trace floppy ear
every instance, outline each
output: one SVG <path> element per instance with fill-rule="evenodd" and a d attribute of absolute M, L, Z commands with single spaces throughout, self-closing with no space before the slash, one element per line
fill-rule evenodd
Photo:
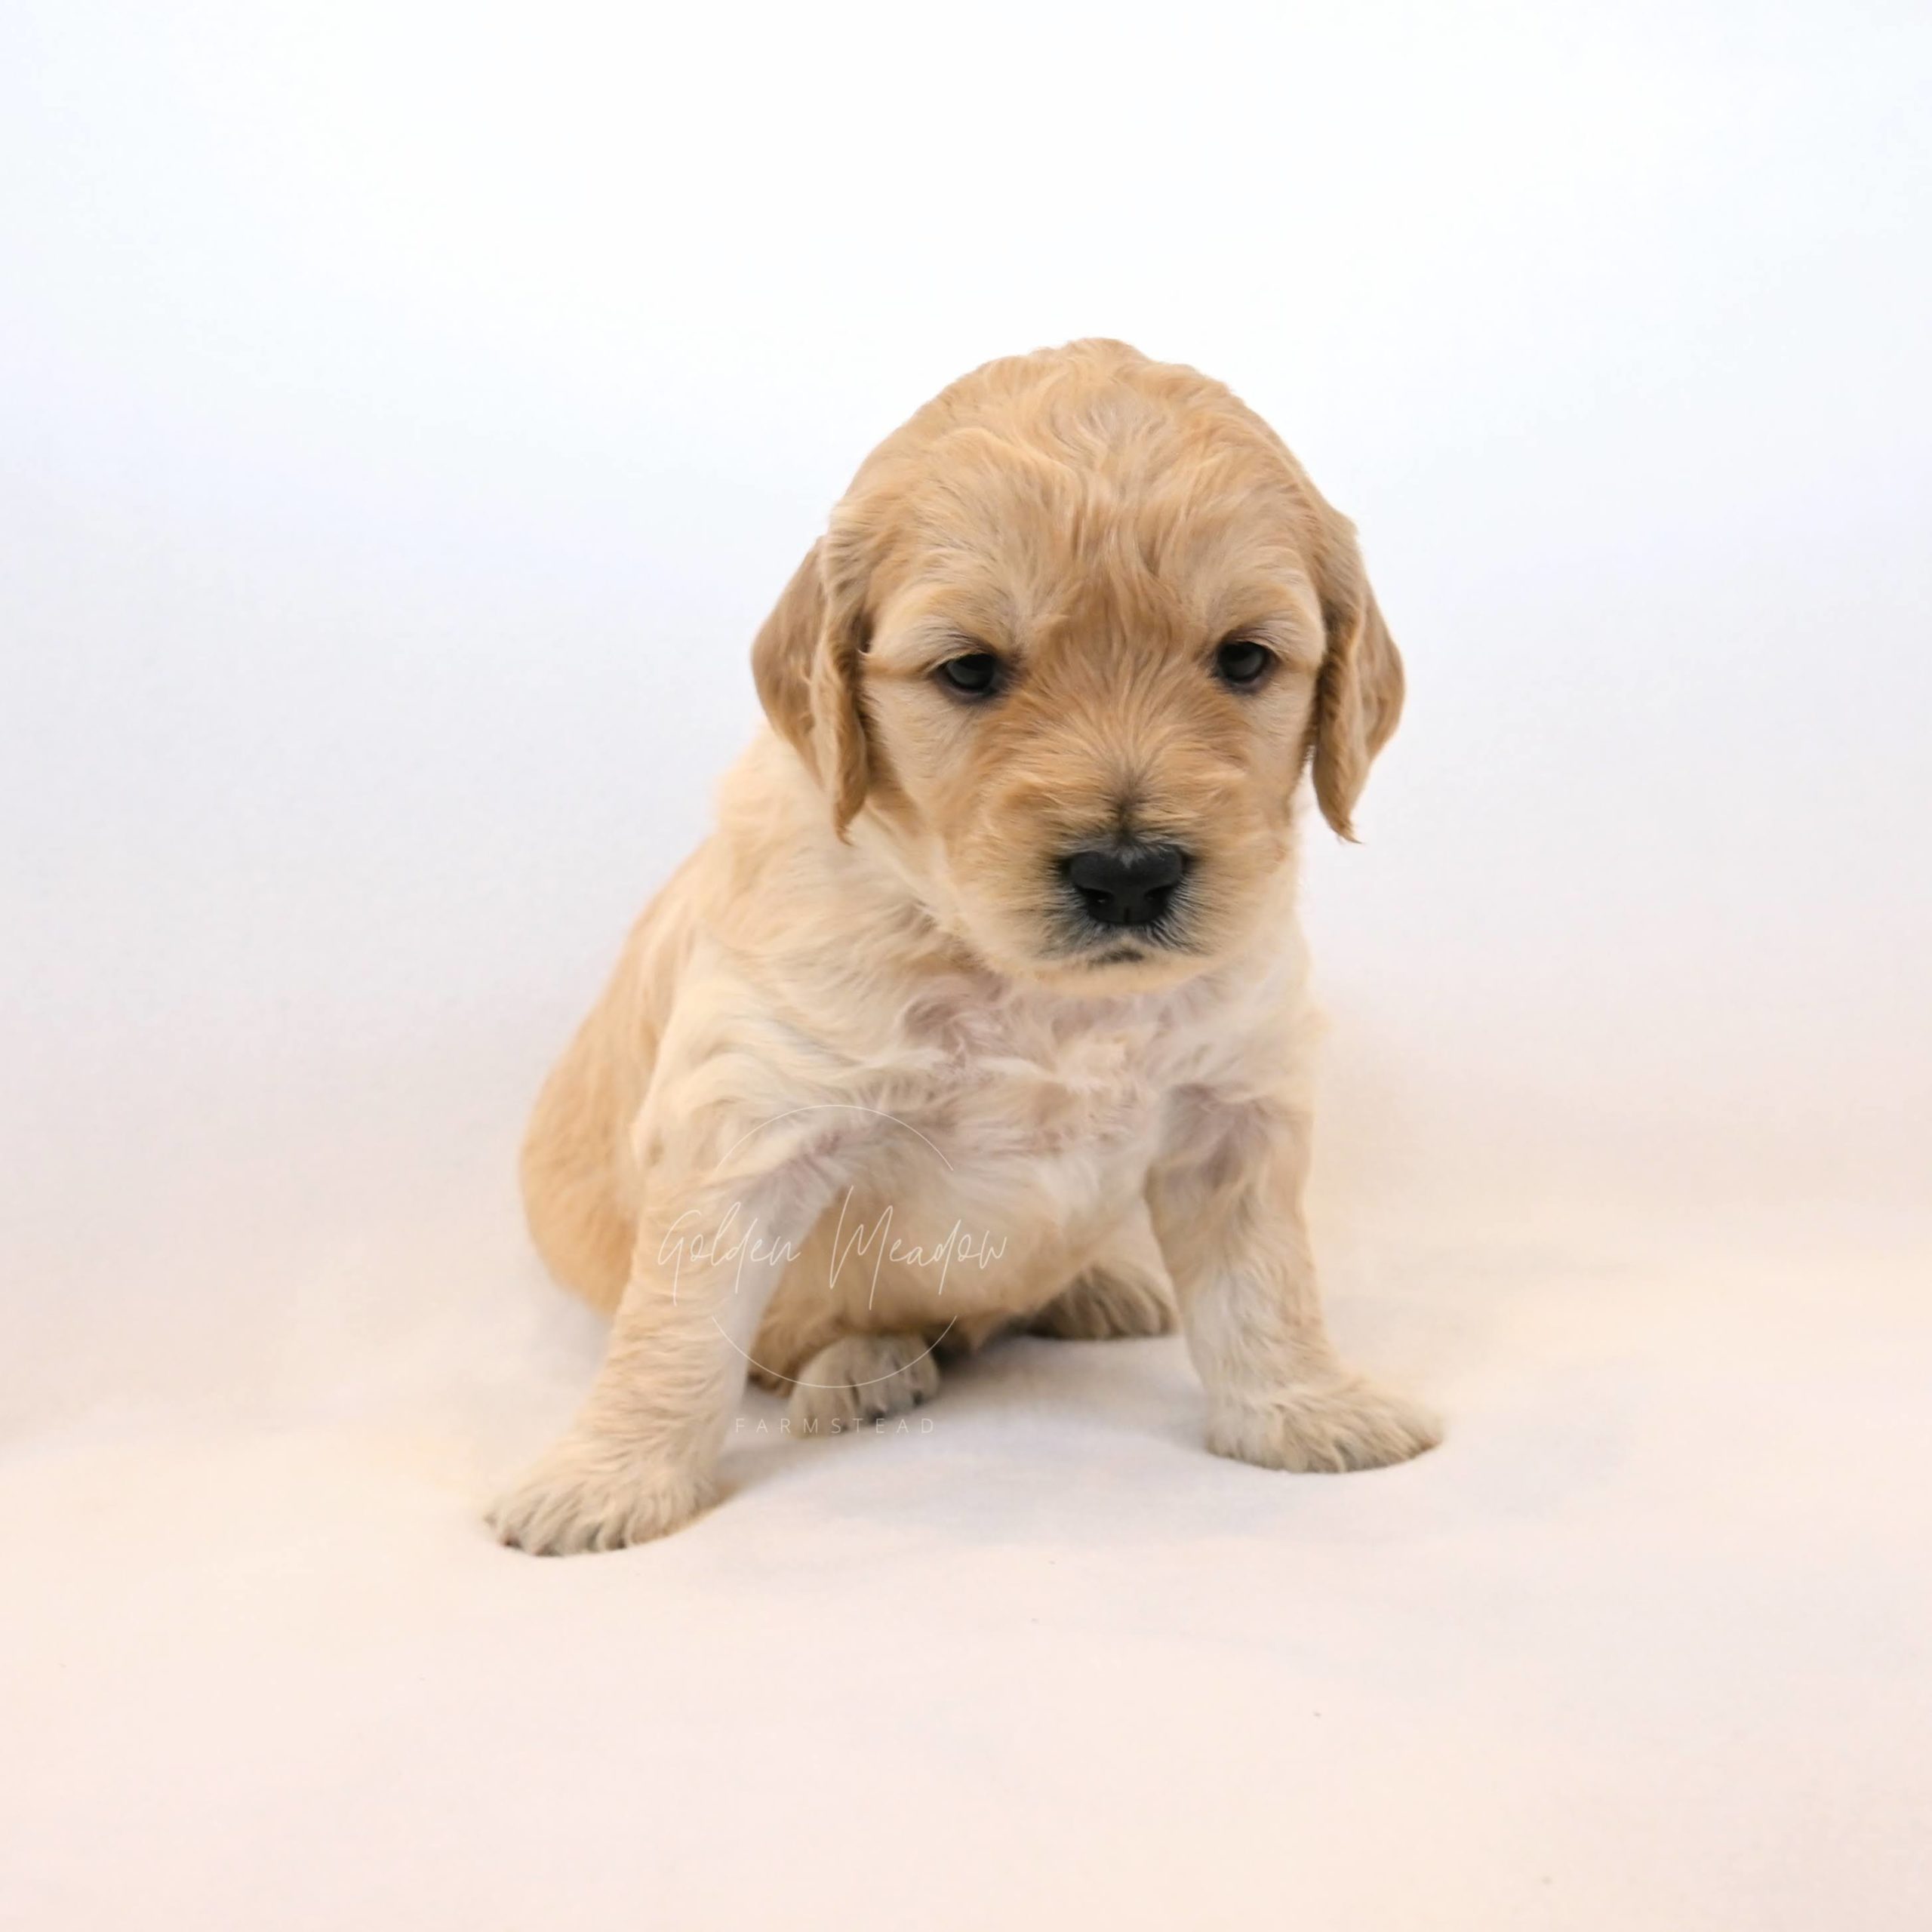
<path fill-rule="evenodd" d="M 866 640 L 863 579 L 852 574 L 843 583 L 829 582 L 826 560 L 833 539 L 815 543 L 791 579 L 753 644 L 752 669 L 761 703 L 773 725 L 792 744 L 832 798 L 835 826 L 841 837 L 865 799 L 870 778 L 870 756 L 860 696 L 860 663 Z"/>
<path fill-rule="evenodd" d="M 1404 667 L 1367 580 L 1352 525 L 1334 515 L 1321 559 L 1320 591 L 1327 646 L 1318 678 L 1310 747 L 1315 792 L 1322 814 L 1340 836 L 1352 841 L 1352 815 L 1374 757 L 1394 732 L 1401 712 L 1404 688 Z"/>

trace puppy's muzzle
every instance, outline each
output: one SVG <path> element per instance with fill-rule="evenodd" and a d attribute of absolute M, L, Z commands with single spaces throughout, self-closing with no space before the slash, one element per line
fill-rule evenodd
<path fill-rule="evenodd" d="M 1190 857 L 1182 848 L 1171 844 L 1128 848 L 1094 848 L 1076 851 L 1063 860 L 1063 871 L 1070 891 L 1081 909 L 1094 923 L 1111 928 L 1144 928 L 1158 925 L 1167 915 L 1175 891 L 1187 871 Z"/>

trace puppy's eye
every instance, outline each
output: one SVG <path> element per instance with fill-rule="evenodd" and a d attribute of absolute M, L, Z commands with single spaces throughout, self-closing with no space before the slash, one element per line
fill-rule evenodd
<path fill-rule="evenodd" d="M 1251 639 L 1237 637 L 1225 640 L 1217 649 L 1215 659 L 1215 673 L 1223 683 L 1235 689 L 1253 689 L 1262 682 L 1275 661 L 1267 648 Z"/>
<path fill-rule="evenodd" d="M 958 657 L 940 666 L 936 674 L 942 685 L 953 694 L 970 699 L 983 699 L 994 694 L 1000 685 L 1002 667 L 1000 659 L 992 652 L 978 651 Z"/>

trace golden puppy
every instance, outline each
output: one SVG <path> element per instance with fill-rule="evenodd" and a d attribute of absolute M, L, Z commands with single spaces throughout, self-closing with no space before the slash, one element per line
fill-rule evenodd
<path fill-rule="evenodd" d="M 1362 1469 L 1412 1457 L 1438 1439 L 1428 1414 L 1345 1369 L 1325 1334 L 1300 1204 L 1309 1143 L 1306 968 L 1294 919 L 1296 789 L 1307 766 L 1322 813 L 1343 836 L 1371 760 L 1397 722 L 1402 669 L 1363 574 L 1354 536 L 1270 430 L 1217 383 L 1107 341 L 990 363 L 943 392 L 869 457 L 755 641 L 753 666 L 769 722 L 723 786 L 717 827 L 632 932 L 614 978 L 542 1092 L 523 1155 L 525 1197 L 535 1240 L 556 1275 L 615 1316 L 606 1361 L 577 1422 L 494 1513 L 503 1540 L 540 1553 L 613 1548 L 669 1532 L 701 1509 L 746 1371 L 791 1390 L 790 1426 L 828 1434 L 909 1406 L 937 1389 L 936 1349 L 1018 1321 L 1068 1335 L 1153 1332 L 1168 1324 L 1170 1278 L 1208 1398 L 1211 1448 L 1293 1471 Z"/>

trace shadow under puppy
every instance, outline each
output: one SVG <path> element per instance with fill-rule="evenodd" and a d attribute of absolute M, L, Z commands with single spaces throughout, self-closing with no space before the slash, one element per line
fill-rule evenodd
<path fill-rule="evenodd" d="M 718 1448 L 747 1371 L 786 1387 L 801 1429 L 893 1412 L 935 1392 L 937 1348 L 1017 1321 L 1076 1335 L 1150 1332 L 1167 1324 L 1168 1279 L 1209 1401 L 1208 1447 L 1274 1469 L 1362 1469 L 1415 1456 L 1439 1437 L 1427 1413 L 1345 1368 L 1326 1337 L 1300 1203 L 1309 1149 L 1307 967 L 1294 915 L 1296 792 L 1307 767 L 1322 814 L 1340 834 L 1402 703 L 1401 666 L 1364 575 L 1355 537 L 1270 429 L 1217 382 L 1101 340 L 988 364 L 942 392 L 869 456 L 755 641 L 753 666 L 768 723 L 723 784 L 716 826 L 631 933 L 613 979 L 542 1091 L 523 1156 L 531 1231 L 555 1275 L 614 1316 L 607 1358 L 577 1421 L 493 1513 L 503 1540 L 537 1553 L 614 1548 L 675 1530 L 709 1500 Z"/>

